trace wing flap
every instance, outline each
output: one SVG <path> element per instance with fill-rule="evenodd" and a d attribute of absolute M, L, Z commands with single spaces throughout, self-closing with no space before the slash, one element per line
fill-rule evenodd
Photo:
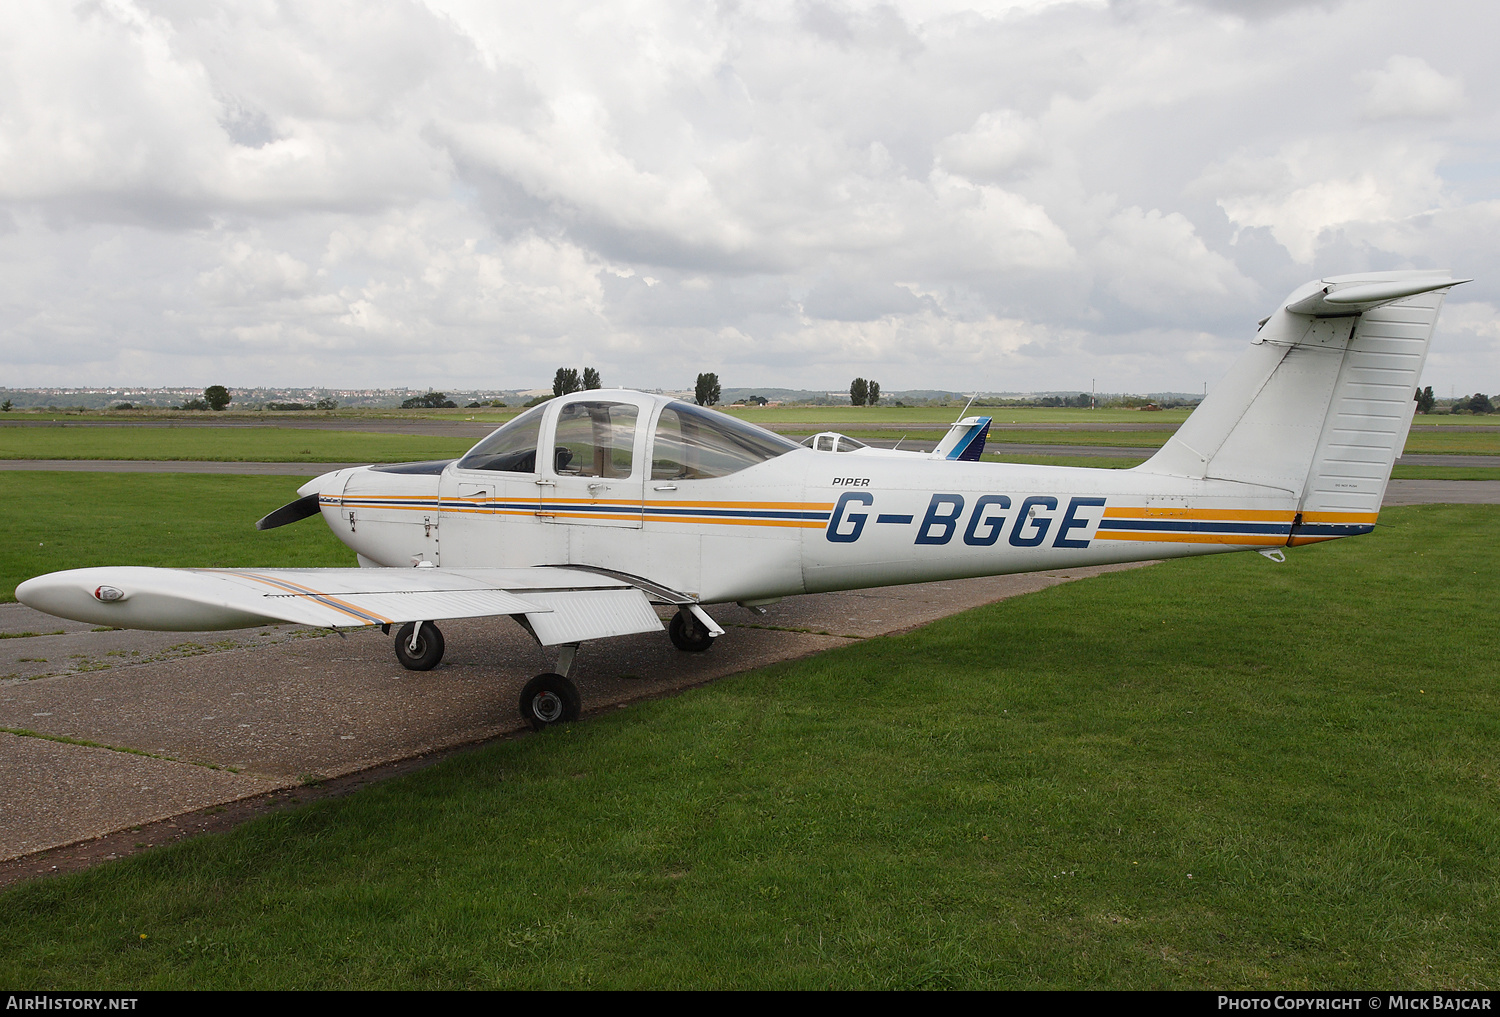
<path fill-rule="evenodd" d="M 661 630 L 662 625 L 645 594 L 636 588 L 627 587 L 623 589 L 533 593 L 526 598 L 546 609 L 542 612 L 526 612 L 526 618 L 538 641 L 547 646 L 580 642 L 585 640 Z"/>

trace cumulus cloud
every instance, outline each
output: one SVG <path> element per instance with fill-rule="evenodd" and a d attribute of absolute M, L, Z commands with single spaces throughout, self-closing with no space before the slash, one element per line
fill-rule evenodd
<path fill-rule="evenodd" d="M 936 157 L 944 168 L 977 181 L 999 181 L 1014 170 L 1040 161 L 1045 156 L 1045 142 L 1036 123 L 1013 110 L 994 110 L 983 113 L 969 130 L 943 138 L 936 147 Z"/>
<path fill-rule="evenodd" d="M 711 359 L 727 382 L 841 388 L 853 372 L 944 388 L 983 374 L 998 388 L 1082 386 L 1084 372 L 1154 389 L 1198 389 L 1280 295 L 1311 274 L 1425 264 L 1496 277 L 1495 127 L 1485 113 L 1498 86 L 1480 2 L 1449 0 L 1420 11 L 1396 0 L 1295 3 L 1031 0 L 787 0 L 766 4 L 523 5 L 482 0 L 345 0 L 302 6 L 232 0 L 206 7 L 169 0 L 93 0 L 76 6 L 0 0 L 9 30 L 0 37 L 0 306 L 7 383 L 161 382 L 540 385 L 560 363 L 597 363 L 611 380 L 655 387 L 687 384 Z M 1329 60 L 1332 38 L 1353 58 Z M 1500 304 L 1486 289 L 1474 306 Z"/>
<path fill-rule="evenodd" d="M 1242 154 L 1208 170 L 1195 186 L 1200 192 L 1213 194 L 1230 220 L 1241 227 L 1267 227 L 1297 262 L 1310 263 L 1330 230 L 1348 224 L 1387 222 L 1419 213 L 1440 202 L 1444 184 L 1437 170 L 1442 150 L 1435 144 L 1414 145 L 1408 139 L 1377 132 L 1360 136 L 1352 132 L 1323 139 L 1307 139 L 1286 145 L 1274 155 L 1257 159 Z"/>
<path fill-rule="evenodd" d="M 1364 109 L 1365 115 L 1372 120 L 1387 120 L 1407 117 L 1420 118 L 1444 118 L 1456 113 L 1463 101 L 1463 88 L 1458 80 L 1440 73 L 1419 57 L 1404 55 L 1391 55 L 1380 70 L 1366 72 L 1358 77 L 1368 86 L 1368 96 Z"/>
<path fill-rule="evenodd" d="M 1179 213 L 1146 212 L 1134 206 L 1119 212 L 1108 221 L 1107 231 L 1093 251 L 1096 271 L 1111 294 L 1130 307 L 1147 312 L 1164 312 L 1170 304 L 1186 302 L 1200 308 L 1212 301 L 1254 295 L 1257 288 L 1223 255 L 1210 251 L 1196 232 L 1191 222 Z"/>

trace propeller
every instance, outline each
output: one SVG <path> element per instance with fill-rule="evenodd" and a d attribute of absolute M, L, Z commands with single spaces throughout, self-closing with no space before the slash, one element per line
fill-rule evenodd
<path fill-rule="evenodd" d="M 300 520 L 316 514 L 320 511 L 318 494 L 314 493 L 287 504 L 273 511 L 256 522 L 256 530 L 267 530 Z"/>

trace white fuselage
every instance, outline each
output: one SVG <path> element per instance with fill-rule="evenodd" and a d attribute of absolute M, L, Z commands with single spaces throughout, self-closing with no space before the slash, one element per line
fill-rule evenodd
<path fill-rule="evenodd" d="M 643 578 L 708 603 L 767 600 L 797 594 L 1281 546 L 1369 530 L 1374 517 L 1331 521 L 1321 530 L 1296 537 L 1297 505 L 1293 492 L 1243 483 L 1171 477 L 1134 471 L 863 456 L 799 448 L 726 476 L 698 479 L 650 478 L 652 426 L 639 427 L 633 474 L 604 480 L 558 473 L 546 460 L 531 474 L 462 469 L 455 462 L 428 476 L 362 468 L 325 475 L 303 487 L 303 493 L 318 493 L 324 517 L 333 531 L 369 565 L 407 567 L 424 560 L 446 568 L 585 565 Z M 637 400 L 643 423 L 654 421 L 663 399 L 613 391 L 610 398 Z M 541 448 L 550 448 L 553 414 L 542 425 Z"/>

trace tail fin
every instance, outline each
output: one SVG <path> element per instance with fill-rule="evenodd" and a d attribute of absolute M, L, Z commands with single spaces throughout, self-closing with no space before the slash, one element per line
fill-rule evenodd
<path fill-rule="evenodd" d="M 1462 282 L 1446 272 L 1401 271 L 1331 277 L 1301 286 L 1263 323 L 1252 346 L 1157 454 L 1136 469 L 1142 472 L 1245 483 L 1281 489 L 1298 499 L 1299 515 L 1290 544 L 1368 531 L 1374 524 L 1395 459 L 1401 454 L 1415 409 L 1414 394 L 1446 290 Z"/>
<path fill-rule="evenodd" d="M 974 416 L 961 419 L 953 423 L 944 437 L 929 457 L 935 459 L 978 462 L 985 446 L 992 418 L 983 416 Z"/>

